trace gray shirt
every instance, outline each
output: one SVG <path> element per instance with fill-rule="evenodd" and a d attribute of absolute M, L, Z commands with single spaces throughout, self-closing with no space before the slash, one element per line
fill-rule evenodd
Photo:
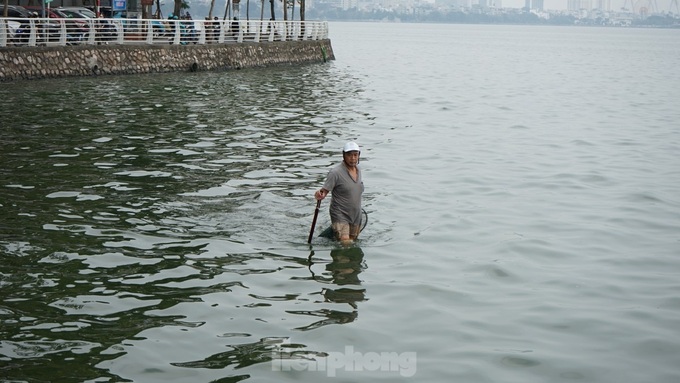
<path fill-rule="evenodd" d="M 340 163 L 329 171 L 328 175 L 323 187 L 331 193 L 330 215 L 332 223 L 348 223 L 354 225 L 360 225 L 362 217 L 361 210 L 361 200 L 364 187 L 360 169 L 357 166 L 357 178 L 356 182 L 350 175 L 344 163 Z"/>

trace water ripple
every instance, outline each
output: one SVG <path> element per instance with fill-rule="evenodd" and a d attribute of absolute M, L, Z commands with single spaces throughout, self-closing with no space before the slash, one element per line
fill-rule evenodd
<path fill-rule="evenodd" d="M 351 346 L 351 355 L 397 355 L 397 363 L 385 371 L 335 371 L 340 381 L 461 381 L 465 382 L 624 381 L 678 382 L 676 329 L 680 302 L 675 296 L 680 245 L 679 143 L 676 72 L 680 49 L 674 30 L 457 25 L 343 23 L 333 26 L 337 61 L 330 64 L 222 72 L 50 80 L 3 84 L 0 93 L 11 107 L 0 110 L 3 138 L 0 142 L 0 291 L 0 369 L 5 380 L 46 381 L 232 382 L 241 380 L 315 382 L 328 378 L 327 371 L 275 371 L 275 366 L 326 366 Z M 364 204 L 370 221 L 357 245 L 345 248 L 320 237 L 306 244 L 315 205 L 312 194 L 339 158 L 341 143 L 354 138 L 360 142 L 366 189 Z M 328 201 L 323 202 L 316 233 L 328 225 Z"/>

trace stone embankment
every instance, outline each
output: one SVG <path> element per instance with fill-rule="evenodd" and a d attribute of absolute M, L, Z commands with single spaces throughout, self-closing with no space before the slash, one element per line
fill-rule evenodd
<path fill-rule="evenodd" d="M 322 62 L 335 59 L 329 39 L 299 41 L 202 45 L 91 45 L 73 46 L 0 48 L 0 82 L 7 81 L 77 76 L 112 75 L 187 71 L 209 71 Z"/>

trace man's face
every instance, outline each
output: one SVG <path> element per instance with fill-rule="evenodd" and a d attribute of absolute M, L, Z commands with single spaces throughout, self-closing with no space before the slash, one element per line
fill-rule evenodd
<path fill-rule="evenodd" d="M 352 167 L 357 165 L 359 161 L 360 153 L 359 151 L 350 151 L 348 152 L 344 152 L 343 154 L 343 158 L 345 162 L 347 165 Z"/>

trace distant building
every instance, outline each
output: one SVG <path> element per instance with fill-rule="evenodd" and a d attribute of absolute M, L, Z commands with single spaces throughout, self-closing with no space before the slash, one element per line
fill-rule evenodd
<path fill-rule="evenodd" d="M 524 9 L 528 11 L 529 10 L 538 10 L 542 11 L 544 8 L 544 0 L 525 0 L 525 5 Z"/>
<path fill-rule="evenodd" d="M 437 6 L 454 7 L 459 7 L 470 8 L 471 6 L 471 0 L 435 0 L 435 5 Z"/>
<path fill-rule="evenodd" d="M 358 6 L 358 0 L 341 0 L 341 8 L 344 10 L 346 10 L 359 7 Z"/>
<path fill-rule="evenodd" d="M 493 8 L 498 8 L 496 9 L 502 8 L 502 1 L 500 0 L 478 0 L 478 4 L 480 8 L 484 9 Z"/>
<path fill-rule="evenodd" d="M 611 11 L 611 0 L 596 0 L 597 8 L 598 10 L 605 11 Z"/>
<path fill-rule="evenodd" d="M 592 0 L 568 0 L 567 7 L 569 11 L 589 10 L 593 9 L 592 2 Z"/>

